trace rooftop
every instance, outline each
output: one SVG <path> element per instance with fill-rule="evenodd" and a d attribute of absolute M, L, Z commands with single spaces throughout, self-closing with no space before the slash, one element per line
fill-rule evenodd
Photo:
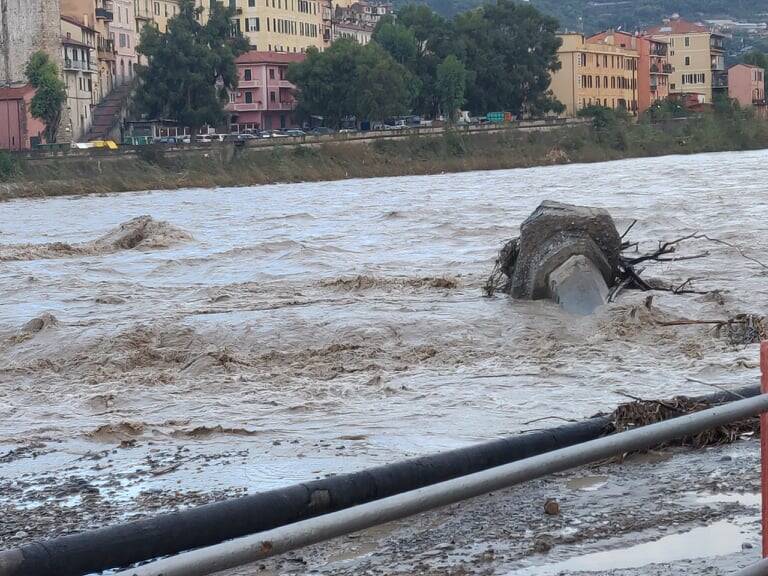
<path fill-rule="evenodd" d="M 65 15 L 61 15 L 61 20 L 65 21 L 81 28 L 92 32 L 96 32 L 95 29 L 86 25 L 81 21 L 76 18 L 69 16 Z"/>
<path fill-rule="evenodd" d="M 236 64 L 288 64 L 296 62 L 300 62 L 304 60 L 306 56 L 304 53 L 288 53 L 260 51 L 253 50 L 239 56 L 236 60 Z"/>
<path fill-rule="evenodd" d="M 677 34 L 711 33 L 710 29 L 702 24 L 690 22 L 680 18 L 677 18 L 666 21 L 658 26 L 650 28 L 646 31 L 647 34 L 652 35 Z"/>
<path fill-rule="evenodd" d="M 4 87 L 0 88 L 0 100 L 15 100 L 20 99 L 31 92 L 34 92 L 34 88 L 28 85 L 17 87 Z"/>

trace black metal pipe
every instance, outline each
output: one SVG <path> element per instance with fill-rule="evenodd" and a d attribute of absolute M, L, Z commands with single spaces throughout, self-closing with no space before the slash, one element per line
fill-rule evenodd
<path fill-rule="evenodd" d="M 0 553 L 0 576 L 80 576 L 176 553 L 263 531 L 505 464 L 598 438 L 612 431 L 611 418 L 599 415 L 581 422 L 546 430 L 529 433 L 360 471 L 205 505 L 181 511 L 33 543 Z M 699 399 L 713 404 L 760 394 L 758 386 L 730 392 L 722 392 Z"/>

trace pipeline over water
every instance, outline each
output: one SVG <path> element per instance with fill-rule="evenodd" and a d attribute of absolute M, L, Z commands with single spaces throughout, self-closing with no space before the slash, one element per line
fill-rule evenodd
<path fill-rule="evenodd" d="M 20 548 L 0 553 L 0 576 L 78 576 L 215 544 L 231 539 L 260 532 L 474 473 L 596 439 L 612 432 L 611 418 L 599 416 L 584 421 L 555 428 L 498 440 L 316 481 L 309 482 L 140 520 L 30 544 Z M 757 385 L 695 398 L 699 402 L 713 404 L 755 396 L 761 392 Z"/>

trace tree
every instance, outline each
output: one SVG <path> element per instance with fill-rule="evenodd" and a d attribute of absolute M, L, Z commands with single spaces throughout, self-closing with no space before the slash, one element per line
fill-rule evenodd
<path fill-rule="evenodd" d="M 440 106 L 443 113 L 447 118 L 450 123 L 455 122 L 459 108 L 465 103 L 465 96 L 467 73 L 463 63 L 453 55 L 448 55 L 437 68 L 436 75 L 436 85 L 438 98 L 440 102 Z"/>
<path fill-rule="evenodd" d="M 338 126 L 345 117 L 354 114 L 355 106 L 353 89 L 357 74 L 357 64 L 361 46 L 350 39 L 339 39 L 323 52 L 312 47 L 307 50 L 306 57 L 303 62 L 291 64 L 288 69 L 287 79 L 297 87 L 298 113 L 301 117 L 323 116 L 330 125 Z"/>
<path fill-rule="evenodd" d="M 465 54 L 465 65 L 476 74 L 468 95 L 468 100 L 471 108 L 476 111 L 507 110 L 519 115 L 534 112 L 540 114 L 559 107 L 548 92 L 552 73 L 561 67 L 557 52 L 562 42 L 556 35 L 558 24 L 553 18 L 543 15 L 530 5 L 518 5 L 509 0 L 498 0 L 496 4 L 487 4 L 480 9 L 457 17 L 456 25 L 459 39 Z"/>
<path fill-rule="evenodd" d="M 355 115 L 360 119 L 375 120 L 382 120 L 388 117 L 402 115 L 410 111 L 410 106 L 413 95 L 410 90 L 411 76 L 405 67 L 395 61 L 388 53 L 375 43 L 370 43 L 361 49 L 358 60 L 356 74 L 354 91 L 356 95 Z"/>
<path fill-rule="evenodd" d="M 36 91 L 31 103 L 30 111 L 33 117 L 40 119 L 45 125 L 44 139 L 48 143 L 56 143 L 62 116 L 62 111 L 67 99 L 65 83 L 61 79 L 56 65 L 45 52 L 40 51 L 33 54 L 28 61 L 25 71 L 26 76 L 30 84 Z"/>
<path fill-rule="evenodd" d="M 388 53 L 375 43 L 362 46 L 350 39 L 342 39 L 335 42 L 324 53 L 310 47 L 304 61 L 290 65 L 287 78 L 297 86 L 298 111 L 301 116 L 323 116 L 330 125 L 338 126 L 344 118 L 353 116 L 361 120 L 381 120 L 387 117 L 402 114 L 409 110 L 411 95 L 409 88 L 411 78 L 407 69 L 393 59 Z"/>
<path fill-rule="evenodd" d="M 203 25 L 198 21 L 203 8 L 195 8 L 195 0 L 180 0 L 179 13 L 169 21 L 167 33 L 160 33 L 155 27 L 144 26 L 138 51 L 147 57 L 148 65 L 138 67 L 138 76 L 140 83 L 135 102 L 139 112 L 153 118 L 170 119 L 190 128 L 193 135 L 204 125 L 214 125 L 222 121 L 229 92 L 236 89 L 238 80 L 235 58 L 248 50 L 248 43 L 239 33 L 235 33 L 231 25 L 232 9 L 224 8 L 219 2 L 212 3 L 207 23 Z"/>
<path fill-rule="evenodd" d="M 768 55 L 762 52 L 756 51 L 752 51 L 745 55 L 743 59 L 744 63 L 760 67 L 767 71 L 768 71 Z"/>
<path fill-rule="evenodd" d="M 382 46 L 398 62 L 404 65 L 410 72 L 414 82 L 412 86 L 414 111 L 427 116 L 436 116 L 439 112 L 439 103 L 435 88 L 437 68 L 444 59 L 455 51 L 452 23 L 433 12 L 429 7 L 422 5 L 409 5 L 401 9 L 396 20 L 384 19 L 380 22 L 373 34 L 373 40 Z"/>

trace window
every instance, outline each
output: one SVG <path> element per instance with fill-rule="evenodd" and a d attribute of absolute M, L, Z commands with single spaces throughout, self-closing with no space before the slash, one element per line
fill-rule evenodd
<path fill-rule="evenodd" d="M 690 47 L 690 39 L 689 37 L 685 37 L 684 42 L 685 47 Z"/>
<path fill-rule="evenodd" d="M 596 86 L 597 88 L 601 88 L 601 77 L 598 75 L 596 78 Z"/>
<path fill-rule="evenodd" d="M 234 92 L 230 92 L 229 95 L 229 102 L 232 104 L 234 104 L 236 100 L 236 96 Z"/>
<path fill-rule="evenodd" d="M 279 71 L 279 76 L 280 80 L 284 80 L 285 78 L 285 70 L 284 68 L 280 68 Z"/>
<path fill-rule="evenodd" d="M 256 5 L 256 0 L 248 0 L 248 6 L 251 7 L 255 7 Z"/>
<path fill-rule="evenodd" d="M 604 67 L 607 67 L 608 65 L 608 56 L 606 55 L 604 55 Z"/>
<path fill-rule="evenodd" d="M 246 81 L 251 81 L 252 79 L 252 70 L 250 69 L 245 69 L 244 71 L 244 75 L 243 79 Z"/>
<path fill-rule="evenodd" d="M 245 91 L 245 103 L 248 104 L 252 104 L 253 102 L 253 94 L 251 91 L 247 91 L 246 93 Z"/>
<path fill-rule="evenodd" d="M 273 91 L 271 91 L 270 94 L 270 100 L 271 102 L 275 102 L 276 100 L 276 93 Z"/>
<path fill-rule="evenodd" d="M 269 71 L 269 78 L 272 80 L 276 79 L 275 78 L 275 72 L 274 68 L 270 68 Z"/>
<path fill-rule="evenodd" d="M 258 17 L 253 18 L 246 18 L 246 32 L 256 32 L 260 31 L 260 21 Z"/>
<path fill-rule="evenodd" d="M 690 66 L 690 57 L 685 57 L 685 66 Z"/>

